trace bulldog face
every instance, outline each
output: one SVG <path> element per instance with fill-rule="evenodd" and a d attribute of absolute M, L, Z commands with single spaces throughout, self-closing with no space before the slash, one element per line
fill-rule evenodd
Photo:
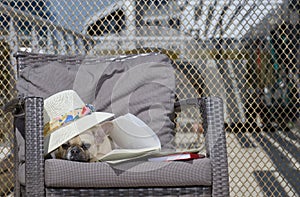
<path fill-rule="evenodd" d="M 65 143 L 59 147 L 55 154 L 56 158 L 61 159 L 69 160 L 74 161 L 88 162 L 90 159 L 90 155 L 88 150 L 91 144 L 82 142 L 78 135 L 72 139 Z"/>
<path fill-rule="evenodd" d="M 113 123 L 109 121 L 96 125 L 89 129 L 85 131 L 81 134 L 73 138 L 64 144 L 59 147 L 55 152 L 55 157 L 59 159 L 63 159 L 67 160 L 83 162 L 89 162 L 98 161 L 100 157 L 108 153 L 113 149 L 113 145 L 111 140 L 108 136 L 113 128 Z"/>

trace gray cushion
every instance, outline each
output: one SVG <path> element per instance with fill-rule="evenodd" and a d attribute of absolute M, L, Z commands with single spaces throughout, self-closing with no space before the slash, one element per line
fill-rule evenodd
<path fill-rule="evenodd" d="M 211 167 L 210 160 L 206 158 L 183 162 L 135 162 L 120 164 L 112 166 L 104 162 L 92 163 L 87 163 L 64 161 L 52 159 L 50 160 L 46 160 L 45 167 L 45 185 L 51 187 L 123 187 L 156 186 L 175 186 L 198 185 L 211 185 Z"/>
<path fill-rule="evenodd" d="M 107 57 L 68 57 L 62 60 L 64 58 L 48 58 L 44 61 L 41 53 L 40 61 L 34 62 L 30 61 L 22 63 L 22 69 L 17 84 L 18 92 L 27 96 L 39 96 L 45 98 L 60 91 L 68 89 L 74 89 L 86 103 L 91 103 L 95 105 L 97 111 L 113 112 L 118 116 L 130 112 L 136 115 L 144 121 L 156 132 L 162 143 L 165 149 L 173 149 L 171 142 L 174 136 L 173 130 L 174 125 L 171 119 L 173 109 L 175 86 L 174 72 L 167 56 L 160 54 L 150 53 L 148 54 Z"/>

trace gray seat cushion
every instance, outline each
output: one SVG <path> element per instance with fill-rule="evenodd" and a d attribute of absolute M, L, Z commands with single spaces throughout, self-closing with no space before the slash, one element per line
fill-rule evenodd
<path fill-rule="evenodd" d="M 177 162 L 176 161 L 170 162 L 144 162 L 140 161 L 124 163 L 115 165 L 110 165 L 104 162 L 91 163 L 73 162 L 54 159 L 46 160 L 45 167 L 45 183 L 47 187 L 65 187 L 63 188 L 72 187 L 132 187 L 155 186 L 176 186 L 211 185 L 211 168 L 210 159 L 205 158 L 203 159 L 199 159 L 182 162 L 183 161 Z M 21 183 L 24 184 L 24 178 L 21 177 Z M 24 177 L 24 168 L 21 173 Z"/>

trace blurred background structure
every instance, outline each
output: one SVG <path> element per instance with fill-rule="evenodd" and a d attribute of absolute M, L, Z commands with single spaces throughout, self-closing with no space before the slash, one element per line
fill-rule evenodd
<path fill-rule="evenodd" d="M 299 121 L 300 93 L 299 73 L 300 67 L 300 23 L 299 25 L 300 5 L 299 0 L 117 0 L 1 0 L 0 8 L 0 106 L 16 96 L 15 81 L 17 76 L 14 55 L 17 51 L 22 50 L 43 53 L 96 55 L 107 55 L 137 53 L 157 51 L 167 54 L 174 62 L 175 71 L 180 73 L 181 77 L 176 79 L 179 85 L 176 94 L 179 99 L 212 95 L 223 97 L 224 102 L 230 179 L 230 196 L 300 196 L 300 166 L 300 125 Z M 12 126 L 12 117 L 0 111 L 0 196 L 9 195 L 13 187 L 13 157 L 11 149 L 14 143 L 8 140 Z M 197 133 L 182 136 L 179 132 L 175 139 L 178 145 L 197 138 Z"/>

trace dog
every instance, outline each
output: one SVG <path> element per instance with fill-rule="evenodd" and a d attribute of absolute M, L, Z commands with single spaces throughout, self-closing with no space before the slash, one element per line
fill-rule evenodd
<path fill-rule="evenodd" d="M 84 162 L 93 162 L 97 161 L 104 155 L 108 153 L 114 149 L 114 144 L 109 135 L 113 128 L 113 124 L 110 120 L 96 125 L 85 131 L 62 145 L 54 151 L 55 159 L 61 159 L 73 161 Z"/>

